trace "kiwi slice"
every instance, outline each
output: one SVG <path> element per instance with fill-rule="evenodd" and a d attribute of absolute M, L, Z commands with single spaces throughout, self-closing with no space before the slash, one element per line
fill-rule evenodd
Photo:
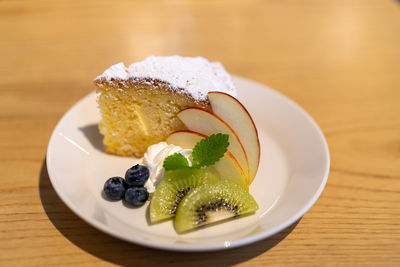
<path fill-rule="evenodd" d="M 164 177 L 158 186 L 152 197 L 150 205 L 150 219 L 151 223 L 157 223 L 171 218 L 175 216 L 177 208 L 180 202 L 189 191 L 202 185 L 208 183 L 218 181 L 219 179 L 206 169 L 183 168 L 185 169 L 181 169 L 165 171 Z"/>
<path fill-rule="evenodd" d="M 229 218 L 241 216 L 255 212 L 259 208 L 253 197 L 245 190 L 240 186 L 227 180 L 219 180 L 219 181 L 203 185 L 191 191 L 183 198 L 178 207 L 175 219 L 175 228 L 178 233 L 181 233 L 189 231 L 204 225 L 224 220 Z"/>

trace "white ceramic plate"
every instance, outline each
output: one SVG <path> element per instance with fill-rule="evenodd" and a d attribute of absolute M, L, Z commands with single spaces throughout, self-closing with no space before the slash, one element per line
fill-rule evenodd
<path fill-rule="evenodd" d="M 125 170 L 134 165 L 138 159 L 109 155 L 102 151 L 102 138 L 98 132 L 97 127 L 100 117 L 97 107 L 95 93 L 91 93 L 80 101 L 67 112 L 57 125 L 50 139 L 47 154 L 47 166 L 51 182 L 60 197 L 70 209 L 88 223 L 104 232 L 121 239 L 146 246 L 169 250 L 192 251 L 218 250 L 246 245 L 268 237 L 282 230 L 297 221 L 315 202 L 321 193 L 327 181 L 330 163 L 328 147 L 322 132 L 310 116 L 296 104 L 284 96 L 260 84 L 241 78 L 233 77 L 238 90 L 238 98 L 250 112 L 258 129 L 261 147 L 261 159 L 258 173 L 250 187 L 250 192 L 256 200 L 260 208 L 254 215 L 225 222 L 183 235 L 176 234 L 171 221 L 155 225 L 149 225 L 146 218 L 148 205 L 138 208 L 125 207 L 121 201 L 113 202 L 103 199 L 102 189 L 106 179 L 113 176 L 124 176 Z"/>

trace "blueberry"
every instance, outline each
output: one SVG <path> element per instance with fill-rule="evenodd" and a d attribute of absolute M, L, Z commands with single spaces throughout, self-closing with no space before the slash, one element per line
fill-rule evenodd
<path fill-rule="evenodd" d="M 123 178 L 119 177 L 112 177 L 107 180 L 104 185 L 104 192 L 107 197 L 113 200 L 119 200 L 123 198 L 124 197 L 127 186 Z"/>
<path fill-rule="evenodd" d="M 126 201 L 134 206 L 141 206 L 145 203 L 148 198 L 149 195 L 146 188 L 142 187 L 134 187 L 127 189 L 125 195 L 125 199 Z"/>
<path fill-rule="evenodd" d="M 126 181 L 129 186 L 138 187 L 143 187 L 145 183 L 149 177 L 149 169 L 145 166 L 137 164 L 132 167 L 126 171 L 125 177 Z"/>

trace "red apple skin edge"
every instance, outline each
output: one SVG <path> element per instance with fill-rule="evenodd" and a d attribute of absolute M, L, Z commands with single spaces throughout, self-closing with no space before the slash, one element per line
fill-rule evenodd
<path fill-rule="evenodd" d="M 259 137 L 258 135 L 258 131 L 253 119 L 248 111 L 240 101 L 234 97 L 224 92 L 212 91 L 207 93 L 210 94 L 215 94 L 213 93 L 223 94 L 231 98 L 237 102 L 243 109 L 248 115 L 248 116 L 250 119 L 254 128 L 257 138 L 258 147 L 260 147 Z M 259 165 L 260 159 L 260 154 L 262 153 L 259 153 L 258 155 L 258 159 L 257 170 Z"/>
<path fill-rule="evenodd" d="M 221 118 L 215 114 L 202 108 L 196 107 L 189 107 L 184 109 L 183 109 L 179 112 L 181 112 L 185 110 L 191 109 L 195 109 L 206 112 L 211 115 L 218 119 L 221 122 L 226 125 L 235 136 L 239 143 L 244 153 L 245 158 L 248 164 L 248 158 L 245 150 L 243 146 L 243 145 L 235 132 L 230 126 L 229 124 L 228 124 Z M 248 173 L 247 176 L 248 179 L 247 182 L 249 184 L 250 181 L 249 180 L 250 178 Z"/>

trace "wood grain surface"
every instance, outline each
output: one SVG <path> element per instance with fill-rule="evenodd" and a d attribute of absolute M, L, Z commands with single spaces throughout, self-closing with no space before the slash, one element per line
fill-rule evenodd
<path fill-rule="evenodd" d="M 0 266 L 92 265 L 163 266 L 257 266 L 261 265 L 310 266 L 400 266 L 400 2 L 392 0 L 320 0 L 176 1 L 66 1 L 2 0 L 0 6 Z M 58 120 L 78 100 L 93 90 L 92 79 L 112 64 L 122 61 L 128 63 L 153 55 L 170 55 L 201 56 L 222 62 L 230 73 L 249 78 L 270 86 L 296 101 L 314 117 L 326 135 L 331 155 L 331 169 L 327 185 L 321 197 L 313 207 L 299 222 L 273 237 L 245 247 L 221 252 L 199 253 L 177 253 L 154 250 L 120 241 L 94 229 L 76 216 L 61 201 L 50 184 L 45 159 L 48 140 Z"/>

